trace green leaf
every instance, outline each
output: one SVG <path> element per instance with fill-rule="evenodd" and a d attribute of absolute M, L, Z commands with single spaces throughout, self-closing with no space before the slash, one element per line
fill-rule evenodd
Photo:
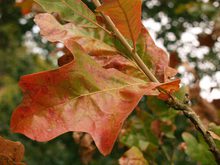
<path fill-rule="evenodd" d="M 126 123 L 124 128 L 124 132 L 121 134 L 119 139 L 122 144 L 129 147 L 135 146 L 142 150 L 147 152 L 150 151 L 149 147 L 155 149 L 155 146 L 158 145 L 158 140 L 154 134 L 152 132 L 151 128 L 152 118 L 149 114 L 142 110 L 141 111 L 137 113 L 141 113 L 140 114 L 136 114 L 128 119 Z"/>
<path fill-rule="evenodd" d="M 189 89 L 188 88 L 188 87 L 184 85 L 185 86 L 182 86 L 179 90 L 172 94 L 175 96 L 175 97 L 182 101 L 184 101 L 185 97 L 185 94 L 187 94 Z"/>
<path fill-rule="evenodd" d="M 149 96 L 147 99 L 147 104 L 148 106 L 151 110 L 154 115 L 158 118 L 163 121 L 168 121 L 172 119 L 176 116 L 178 112 L 177 112 L 171 108 L 163 101 L 154 96 Z"/>
<path fill-rule="evenodd" d="M 214 158 L 212 154 L 209 150 L 208 146 L 204 143 L 202 143 L 198 142 L 196 138 L 192 135 L 186 132 L 182 134 L 182 136 L 187 145 L 186 152 L 190 158 L 191 157 L 194 160 L 199 162 L 203 165 L 216 165 L 215 159 Z"/>
<path fill-rule="evenodd" d="M 208 128 L 209 131 L 211 135 L 215 140 L 217 147 L 220 148 L 220 126 L 215 124 L 216 123 L 209 123 Z"/>
<path fill-rule="evenodd" d="M 153 68 L 152 63 L 152 59 L 148 52 L 147 51 L 147 45 L 152 43 L 147 43 L 146 36 L 144 32 L 143 31 L 145 31 L 144 27 L 142 27 L 142 31 L 140 35 L 139 36 L 136 44 L 137 52 L 139 56 L 143 61 L 145 64 L 146 65 L 151 69 Z"/>
<path fill-rule="evenodd" d="M 210 123 L 208 128 L 209 130 L 214 132 L 215 133 L 219 136 L 220 136 L 220 126 L 215 124 L 216 123 Z"/>

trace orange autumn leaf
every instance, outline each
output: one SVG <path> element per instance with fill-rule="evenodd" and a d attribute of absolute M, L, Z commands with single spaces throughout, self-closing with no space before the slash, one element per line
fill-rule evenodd
<path fill-rule="evenodd" d="M 177 80 L 167 83 L 165 83 L 159 86 L 161 88 L 166 91 L 170 91 L 172 94 L 172 91 L 177 91 L 179 89 L 180 79 L 177 79 Z"/>
<path fill-rule="evenodd" d="M 48 141 L 62 134 L 70 131 L 83 132 L 90 134 L 99 150 L 104 156 L 110 153 L 122 126 L 125 120 L 136 106 L 143 95 L 152 95 L 156 93 L 155 89 L 159 86 L 170 93 L 178 88 L 171 86 L 176 83 L 167 81 L 169 76 L 174 74 L 172 70 L 168 68 L 168 58 L 154 43 L 150 36 L 146 35 L 146 50 L 149 52 L 156 69 L 156 76 L 168 83 L 164 84 L 150 82 L 139 68 L 130 60 L 126 58 L 115 48 L 94 37 L 84 27 L 97 28 L 96 25 L 95 15 L 79 0 L 47 0 L 36 0 L 47 12 L 57 12 L 64 20 L 72 23 L 61 24 L 50 14 L 39 14 L 35 17 L 35 21 L 40 28 L 43 36 L 51 42 L 62 42 L 68 50 L 65 54 L 59 61 L 59 68 L 54 70 L 28 75 L 21 77 L 19 84 L 24 94 L 24 97 L 22 102 L 13 113 L 11 120 L 11 128 L 13 132 L 21 133 L 32 139 L 39 141 Z M 132 40 L 134 46 L 141 30 L 141 0 L 104 0 L 104 4 L 97 9 L 110 16 L 117 27 L 125 37 Z"/>
<path fill-rule="evenodd" d="M 15 142 L 5 139 L 0 136 L 0 164 L 3 165 L 16 165 L 21 164 L 19 165 L 23 165 L 25 164 L 21 162 L 24 156 L 24 146 L 19 142 Z"/>
<path fill-rule="evenodd" d="M 33 5 L 34 3 L 34 1 L 32 0 L 22 0 L 21 2 L 17 2 L 16 5 L 17 6 L 21 8 L 22 15 L 23 13 L 24 15 L 30 13 Z"/>
<path fill-rule="evenodd" d="M 141 25 L 142 27 L 141 20 L 141 0 L 104 0 L 102 6 L 99 7 L 95 10 L 101 12 L 102 12 L 107 15 L 111 18 L 115 25 L 122 34 L 127 38 L 132 40 L 135 47 L 137 39 L 141 31 Z"/>
<path fill-rule="evenodd" d="M 65 41 L 66 46 L 75 56 L 74 61 L 55 70 L 29 75 L 22 77 L 19 83 L 24 93 L 24 97 L 23 101 L 13 113 L 11 121 L 11 128 L 13 132 L 21 133 L 32 139 L 39 141 L 48 141 L 66 132 L 72 131 L 87 132 L 93 137 L 96 145 L 102 154 L 106 155 L 109 154 L 121 128 L 124 121 L 133 110 L 144 94 L 151 94 L 158 84 L 154 83 L 148 83 L 142 80 L 128 76 L 117 70 L 112 68 L 108 69 L 104 69 L 88 56 L 79 45 L 75 43 L 74 39 Z"/>
<path fill-rule="evenodd" d="M 159 86 L 159 88 L 163 90 L 165 92 L 161 92 L 158 96 L 159 99 L 164 100 L 165 100 L 165 101 L 169 99 L 170 97 L 169 95 L 174 93 L 174 92 L 178 91 L 178 90 L 180 86 L 180 81 L 182 80 L 178 79 L 176 80 L 175 80 L 171 82 L 165 83 Z"/>

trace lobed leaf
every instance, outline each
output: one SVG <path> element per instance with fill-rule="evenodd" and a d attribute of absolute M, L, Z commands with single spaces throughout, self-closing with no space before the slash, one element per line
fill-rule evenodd
<path fill-rule="evenodd" d="M 52 1 L 36 0 L 48 11 L 53 12 L 57 12 L 66 20 L 72 22 L 62 26 L 51 14 L 40 14 L 35 17 L 35 21 L 41 29 L 41 34 L 52 42 L 62 42 L 70 52 L 66 54 L 67 58 L 63 58 L 60 65 L 61 67 L 55 70 L 33 74 L 21 77 L 20 84 L 24 94 L 24 98 L 22 102 L 13 113 L 11 121 L 11 129 L 15 132 L 21 133 L 32 139 L 39 141 L 48 141 L 66 132 L 73 131 L 90 133 L 101 153 L 105 155 L 109 154 L 121 128 L 125 120 L 136 106 L 143 95 L 151 95 L 159 92 L 154 91 L 155 88 L 162 85 L 163 89 L 169 92 L 178 88 L 172 86 L 173 81 L 165 84 L 153 83 L 149 83 L 142 72 L 132 62 L 125 58 L 114 48 L 97 39 L 92 38 L 84 29 L 78 26 L 83 24 L 87 26 L 89 22 L 94 24 L 94 14 L 88 19 L 88 15 L 91 11 L 80 1 L 68 0 Z M 160 74 L 166 75 L 165 69 L 162 69 Z M 138 8 L 137 1 L 135 0 L 134 8 Z M 166 63 L 161 63 L 163 68 L 167 67 Z M 110 4 L 114 2 L 105 0 L 105 3 Z M 127 2 L 123 1 L 124 7 L 126 7 Z M 133 21 L 127 24 L 132 26 Z M 131 32 L 137 31 L 138 27 Z M 69 58 L 73 53 L 74 57 Z"/>
<path fill-rule="evenodd" d="M 19 83 L 24 93 L 24 97 L 23 101 L 17 109 L 13 113 L 11 121 L 11 128 L 13 132 L 21 133 L 32 139 L 39 141 L 48 141 L 68 131 L 77 131 L 90 133 L 101 153 L 105 155 L 110 152 L 121 128 L 124 121 L 138 103 L 141 98 L 144 94 L 152 94 L 154 88 L 159 84 L 151 83 L 147 83 L 142 80 L 130 77 L 114 69 L 104 69 L 89 57 L 80 47 L 75 41 L 71 39 L 65 42 L 66 47 L 74 54 L 75 60 L 68 64 L 58 69 L 50 71 L 24 76 L 21 79 Z"/>
<path fill-rule="evenodd" d="M 107 15 L 111 18 L 115 25 L 122 34 L 127 38 L 132 40 L 135 47 L 137 39 L 141 31 L 141 0 L 104 0 L 102 6 L 98 7 L 96 10 L 96 11 L 102 12 Z"/>

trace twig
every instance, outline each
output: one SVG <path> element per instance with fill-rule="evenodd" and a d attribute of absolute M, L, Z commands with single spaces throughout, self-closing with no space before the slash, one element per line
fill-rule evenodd
<path fill-rule="evenodd" d="M 180 102 L 179 100 L 172 96 L 172 98 L 169 103 L 174 109 L 182 111 L 187 118 L 192 122 L 197 130 L 202 134 L 204 139 L 208 145 L 217 163 L 220 164 L 220 154 L 219 150 L 218 150 L 213 138 L 205 127 L 200 119 L 196 113 L 187 105 Z M 159 82 L 157 78 L 152 74 L 150 70 L 144 63 L 139 56 L 133 49 L 124 37 L 116 27 L 110 18 L 110 17 L 107 16 L 101 13 L 105 19 L 107 23 L 111 28 L 115 35 L 120 41 L 123 45 L 131 54 L 133 58 L 137 64 L 151 81 L 155 82 Z M 101 2 L 100 4 L 99 0 L 93 0 L 93 1 L 96 6 L 97 7 L 101 6 Z"/>
<path fill-rule="evenodd" d="M 187 118 L 193 123 L 196 128 L 202 135 L 204 139 L 208 145 L 215 158 L 217 163 L 220 164 L 220 154 L 219 150 L 218 150 L 213 138 L 209 132 L 205 127 L 199 117 L 193 110 L 192 108 L 185 104 L 180 102 L 180 101 L 175 98 L 175 100 L 171 99 L 169 100 L 171 101 L 167 103 L 171 106 L 171 107 L 177 110 L 178 110 L 182 111 Z"/>

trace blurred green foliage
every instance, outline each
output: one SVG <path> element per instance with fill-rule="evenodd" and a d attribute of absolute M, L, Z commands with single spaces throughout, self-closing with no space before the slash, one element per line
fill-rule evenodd
<path fill-rule="evenodd" d="M 208 147 L 205 143 L 201 142 L 198 141 L 194 136 L 186 132 L 182 134 L 182 136 L 188 147 L 187 146 L 186 153 L 193 159 L 199 162 L 203 165 L 212 164 L 217 164 L 214 160 L 213 155 L 209 152 L 208 151 Z"/>
<path fill-rule="evenodd" d="M 78 165 L 82 164 L 79 152 L 80 146 L 73 142 L 72 133 L 68 133 L 46 143 L 39 143 L 31 140 L 21 135 L 11 133 L 9 125 L 12 111 L 20 102 L 22 98 L 21 92 L 17 84 L 20 76 L 53 68 L 53 58 L 49 56 L 49 52 L 53 49 L 53 46 L 41 40 L 39 34 L 33 33 L 33 17 L 30 13 L 28 17 L 22 15 L 19 8 L 15 7 L 14 0 L 0 0 L 0 135 L 11 140 L 20 141 L 25 145 L 25 162 L 30 165 Z M 194 165 L 200 163 L 210 165 L 215 164 L 212 156 L 201 137 L 192 128 L 190 124 L 183 115 L 172 109 L 166 104 L 155 97 L 144 97 L 137 108 L 126 122 L 124 127 L 112 152 L 109 156 L 104 157 L 96 150 L 92 161 L 88 164 L 95 165 L 114 165 L 118 164 L 118 159 L 122 156 L 125 151 L 134 146 L 136 146 L 144 155 L 149 164 L 155 164 L 168 165 L 172 164 L 179 165 Z M 162 21 L 160 16 L 162 12 L 169 17 L 169 25 L 163 25 L 161 30 L 158 34 L 158 38 L 164 39 L 164 43 L 169 51 L 175 51 L 169 48 L 169 46 L 178 42 L 182 33 L 187 29 L 184 23 L 188 23 L 191 27 L 202 22 L 206 23 L 214 19 L 218 12 L 217 8 L 213 5 L 214 0 L 207 3 L 200 1 L 182 0 L 178 1 L 172 0 L 157 0 L 155 5 L 145 5 L 145 2 L 150 3 L 152 0 L 147 1 L 143 1 L 143 18 L 151 17 L 160 22 Z M 24 45 L 24 37 L 27 32 L 32 33 L 35 41 L 40 48 L 48 51 L 43 57 L 38 54 L 30 53 Z M 209 54 L 204 58 L 209 59 L 218 64 L 219 60 L 211 46 Z M 170 32 L 174 33 L 176 37 L 176 41 L 170 41 L 165 34 Z M 181 99 L 184 98 L 185 86 L 175 95 Z M 201 76 L 209 72 L 205 72 L 199 68 L 196 68 Z M 212 130 L 218 133 L 220 128 L 211 126 Z M 197 60 L 188 56 L 189 60 L 195 63 L 200 62 Z M 95 6 L 85 0 L 93 10 Z M 26 23 L 21 23 L 21 19 L 25 19 Z M 213 74 L 213 70 L 209 73 Z"/>

